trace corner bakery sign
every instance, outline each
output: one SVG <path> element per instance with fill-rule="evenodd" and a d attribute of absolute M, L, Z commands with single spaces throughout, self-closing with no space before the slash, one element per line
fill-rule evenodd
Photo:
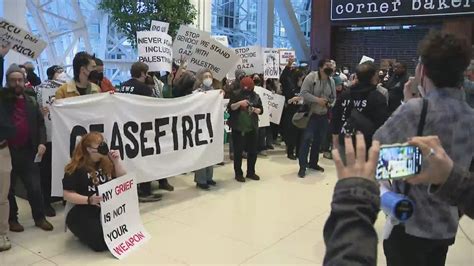
<path fill-rule="evenodd" d="M 362 20 L 388 18 L 419 17 L 434 16 L 463 15 L 474 14 L 474 0 L 332 0 L 331 7 L 331 20 L 335 21 L 346 20 Z"/>

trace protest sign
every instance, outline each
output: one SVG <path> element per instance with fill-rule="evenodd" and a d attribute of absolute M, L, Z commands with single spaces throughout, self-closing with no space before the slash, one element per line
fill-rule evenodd
<path fill-rule="evenodd" d="M 358 64 L 362 64 L 366 62 L 373 62 L 376 60 L 372 58 L 364 55 L 361 59 L 360 63 Z"/>
<path fill-rule="evenodd" d="M 259 74 L 263 73 L 263 65 L 262 48 L 258 46 L 249 46 L 251 47 L 246 47 L 234 48 L 235 53 L 241 58 L 241 62 L 238 63 L 236 69 L 244 70 L 246 74 L 251 75 L 256 73 Z"/>
<path fill-rule="evenodd" d="M 30 32 L 24 29 L 19 27 L 3 18 L 0 18 L 0 44 L 5 45 L 11 45 L 11 50 L 15 51 L 23 55 L 35 60 L 47 46 L 47 43 L 35 36 Z"/>
<path fill-rule="evenodd" d="M 151 24 L 150 31 L 157 31 L 165 33 L 168 33 L 169 25 L 169 23 L 155 20 L 152 20 Z"/>
<path fill-rule="evenodd" d="M 280 76 L 279 66 L 280 62 L 279 51 L 278 49 L 266 48 L 263 49 L 264 71 L 264 78 L 265 80 L 270 78 L 274 79 L 278 79 Z"/>
<path fill-rule="evenodd" d="M 149 71 L 166 71 L 171 72 L 172 66 L 172 60 L 173 56 L 172 47 L 172 40 L 171 36 L 165 33 L 157 31 L 141 31 L 137 32 L 137 36 L 138 52 L 139 61 L 146 63 L 149 67 Z"/>
<path fill-rule="evenodd" d="M 269 121 L 272 123 L 276 124 L 280 124 L 280 122 L 285 102 L 285 97 L 277 94 L 264 88 L 256 86 L 255 90 L 259 95 L 262 99 L 262 103 L 266 101 L 268 105 L 264 105 L 264 109 L 265 111 L 269 116 Z"/>
<path fill-rule="evenodd" d="M 283 69 L 287 65 L 290 58 L 296 59 L 296 52 L 293 50 L 281 50 L 279 51 L 280 57 L 280 68 Z"/>
<path fill-rule="evenodd" d="M 222 162 L 223 158 L 223 137 L 224 129 L 222 97 L 219 91 L 212 91 L 205 93 L 197 93 L 184 97 L 172 99 L 163 99 L 127 94 L 99 94 L 56 100 L 52 106 L 51 113 L 53 128 L 53 166 L 52 195 L 57 196 L 62 196 L 62 179 L 64 175 L 64 168 L 81 136 L 92 131 L 102 132 L 109 145 L 110 149 L 119 151 L 126 167 L 127 171 L 135 173 L 138 183 L 156 180 L 189 172 Z"/>
<path fill-rule="evenodd" d="M 259 96 L 262 102 L 263 109 L 263 114 L 259 115 L 259 127 L 265 127 L 270 126 L 270 114 L 268 111 L 269 102 L 268 101 L 268 97 L 265 96 L 265 91 L 268 91 L 262 87 L 258 86 L 256 86 L 255 85 L 254 90 Z"/>
<path fill-rule="evenodd" d="M 37 87 L 38 99 L 39 102 L 41 100 L 42 107 L 46 107 L 51 110 L 51 106 L 54 100 L 56 91 L 57 91 L 58 87 L 59 86 L 54 83 L 56 83 L 60 84 L 56 81 L 49 81 L 51 82 L 46 82 L 42 84 Z M 52 140 L 52 128 L 51 115 L 48 111 L 48 114 L 44 116 L 44 121 L 46 129 L 47 142 L 51 142 Z"/>
<path fill-rule="evenodd" d="M 196 72 L 204 68 L 208 69 L 212 72 L 214 79 L 222 80 L 235 64 L 239 58 L 233 51 L 215 40 L 210 38 L 205 40 L 201 40 L 200 43 L 195 46 L 194 52 L 191 58 L 188 62 L 188 70 Z"/>
<path fill-rule="evenodd" d="M 229 47 L 228 36 L 224 36 L 224 35 L 221 36 L 217 35 L 213 35 L 212 38 L 222 44 L 227 47 Z"/>
<path fill-rule="evenodd" d="M 104 239 L 111 253 L 118 259 L 123 259 L 133 251 L 137 249 L 151 238 L 150 234 L 145 230 L 140 217 L 136 181 L 134 177 L 130 175 L 125 175 L 98 186 L 99 195 L 103 198 L 101 204 L 101 221 Z"/>
<path fill-rule="evenodd" d="M 210 39 L 210 33 L 206 32 L 187 26 L 181 25 L 179 30 L 173 43 L 173 58 L 178 65 L 181 59 L 188 61 L 192 56 L 196 46 L 202 41 L 200 40 L 206 40 Z"/>

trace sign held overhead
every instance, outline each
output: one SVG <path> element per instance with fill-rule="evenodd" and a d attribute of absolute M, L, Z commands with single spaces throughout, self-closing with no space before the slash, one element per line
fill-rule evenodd
<path fill-rule="evenodd" d="M 11 49 L 17 52 L 34 60 L 38 58 L 47 45 L 47 43 L 35 36 L 30 32 L 8 21 L 3 18 L 0 18 L 0 44 L 5 45 L 11 45 Z"/>

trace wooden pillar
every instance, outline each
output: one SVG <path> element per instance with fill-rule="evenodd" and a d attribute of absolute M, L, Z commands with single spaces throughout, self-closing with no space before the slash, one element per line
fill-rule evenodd
<path fill-rule="evenodd" d="M 444 21 L 442 31 L 446 33 L 450 33 L 456 35 L 457 37 L 465 39 L 468 43 L 469 47 L 473 45 L 473 39 L 474 23 L 472 19 L 468 18 L 462 18 L 458 19 L 449 19 Z"/>
<path fill-rule="evenodd" d="M 312 69 L 316 69 L 319 59 L 330 58 L 331 54 L 331 42 L 332 30 L 330 17 L 331 9 L 331 1 L 325 0 L 312 0 L 311 27 L 310 45 L 311 53 L 311 65 Z"/>

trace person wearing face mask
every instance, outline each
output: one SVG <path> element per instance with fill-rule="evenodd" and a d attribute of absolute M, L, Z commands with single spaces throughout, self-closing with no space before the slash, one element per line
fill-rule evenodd
<path fill-rule="evenodd" d="M 422 135 L 438 135 L 441 144 L 446 150 L 447 154 L 462 171 L 468 171 L 474 156 L 474 142 L 470 140 L 474 134 L 474 110 L 464 101 L 461 87 L 463 80 L 463 74 L 471 60 L 471 49 L 465 41 L 453 35 L 436 32 L 430 32 L 419 45 L 419 62 L 416 68 L 416 77 L 405 84 L 405 103 L 401 105 L 375 134 L 373 138 L 383 144 L 405 143 L 408 138 L 416 137 L 421 119 L 422 109 L 426 110 L 425 124 Z M 386 188 L 392 191 L 405 194 L 413 201 L 416 208 L 411 218 L 403 224 L 394 225 L 389 218 L 386 225 L 387 231 L 384 242 L 384 250 L 387 260 L 387 265 L 418 265 L 423 266 L 444 265 L 449 247 L 454 243 L 460 216 L 457 208 L 429 194 L 428 185 L 421 184 L 408 186 L 403 180 L 396 180 L 391 185 L 385 184 Z M 422 98 L 413 98 L 413 88 L 417 88 Z"/>
<path fill-rule="evenodd" d="M 41 183 L 43 195 L 46 216 L 53 217 L 57 214 L 51 204 L 51 186 L 52 142 L 51 144 L 52 136 L 51 118 L 49 112 L 49 108 L 53 102 L 55 93 L 61 85 L 65 84 L 68 79 L 67 74 L 65 73 L 63 68 L 57 65 L 53 65 L 47 69 L 47 73 L 48 79 L 35 88 L 38 103 L 44 116 L 45 121 L 47 141 L 46 146 L 46 152 L 40 164 Z"/>
<path fill-rule="evenodd" d="M 25 94 L 25 77 L 21 69 L 16 64 L 12 64 L 6 72 L 7 88 L 0 91 L 0 107 L 5 115 L 7 122 L 14 130 L 16 134 L 1 142 L 1 146 L 7 144 L 10 152 L 12 168 L 10 178 L 10 187 L 8 196 L 10 208 L 9 221 L 9 230 L 15 232 L 20 232 L 24 231 L 24 227 L 18 222 L 18 207 L 15 196 L 15 184 L 18 178 L 21 178 L 27 192 L 28 201 L 31 207 L 33 217 L 36 226 L 46 231 L 50 231 L 54 228 L 45 218 L 43 199 L 40 182 L 40 172 L 38 166 L 35 162 L 35 158 L 41 158 L 44 154 L 46 150 L 46 133 L 43 116 L 41 112 L 38 104 L 34 98 Z"/>
<path fill-rule="evenodd" d="M 324 137 L 325 139 L 328 126 L 328 121 L 327 117 L 328 109 L 334 105 L 336 98 L 335 81 L 330 77 L 333 73 L 333 65 L 329 59 L 323 59 L 318 63 L 319 71 L 314 71 L 307 75 L 303 82 L 301 90 L 301 96 L 306 104 L 310 105 L 310 118 L 304 133 L 300 149 L 299 160 L 300 168 L 298 174 L 299 177 L 304 178 L 306 174 L 306 168 L 309 167 L 317 171 L 324 172 L 324 168 L 319 165 L 319 149 Z M 308 165 L 308 154 L 311 146 L 310 160 Z"/>
<path fill-rule="evenodd" d="M 108 78 L 104 76 L 104 64 L 102 60 L 98 58 L 95 58 L 96 68 L 96 70 L 91 72 L 90 81 L 92 82 L 99 86 L 101 88 L 101 92 L 104 92 L 115 91 L 115 87 L 113 86 L 111 82 Z"/>
<path fill-rule="evenodd" d="M 240 92 L 233 94 L 228 105 L 230 116 L 228 123 L 232 130 L 232 135 L 234 147 L 234 165 L 235 179 L 239 182 L 246 182 L 241 168 L 242 164 L 242 157 L 244 149 L 247 151 L 247 173 L 246 177 L 253 180 L 260 180 L 260 178 L 255 171 L 255 167 L 257 159 L 258 129 L 258 115 L 262 114 L 264 110 L 262 104 L 261 100 L 257 93 L 254 92 L 254 85 L 252 77 L 245 77 L 240 82 L 241 88 Z"/>
<path fill-rule="evenodd" d="M 91 94 L 99 93 L 101 92 L 100 87 L 90 81 L 90 77 L 94 70 L 96 70 L 96 64 L 93 57 L 88 53 L 83 51 L 76 54 L 73 60 L 73 71 L 74 75 L 72 80 L 60 86 L 55 95 L 55 99 L 60 99 L 73 97 Z"/>
<path fill-rule="evenodd" d="M 103 136 L 98 132 L 92 132 L 84 135 L 79 143 L 75 148 L 70 162 L 65 167 L 65 172 L 63 180 L 63 192 L 64 198 L 69 204 L 73 206 L 66 214 L 66 224 L 68 229 L 82 242 L 96 252 L 105 251 L 108 249 L 104 239 L 103 231 L 101 221 L 101 212 L 100 205 L 103 197 L 99 195 L 98 186 L 105 183 L 114 178 L 122 176 L 126 174 L 126 170 L 122 164 L 119 151 L 115 150 L 109 151 L 108 147 L 104 140 Z"/>

